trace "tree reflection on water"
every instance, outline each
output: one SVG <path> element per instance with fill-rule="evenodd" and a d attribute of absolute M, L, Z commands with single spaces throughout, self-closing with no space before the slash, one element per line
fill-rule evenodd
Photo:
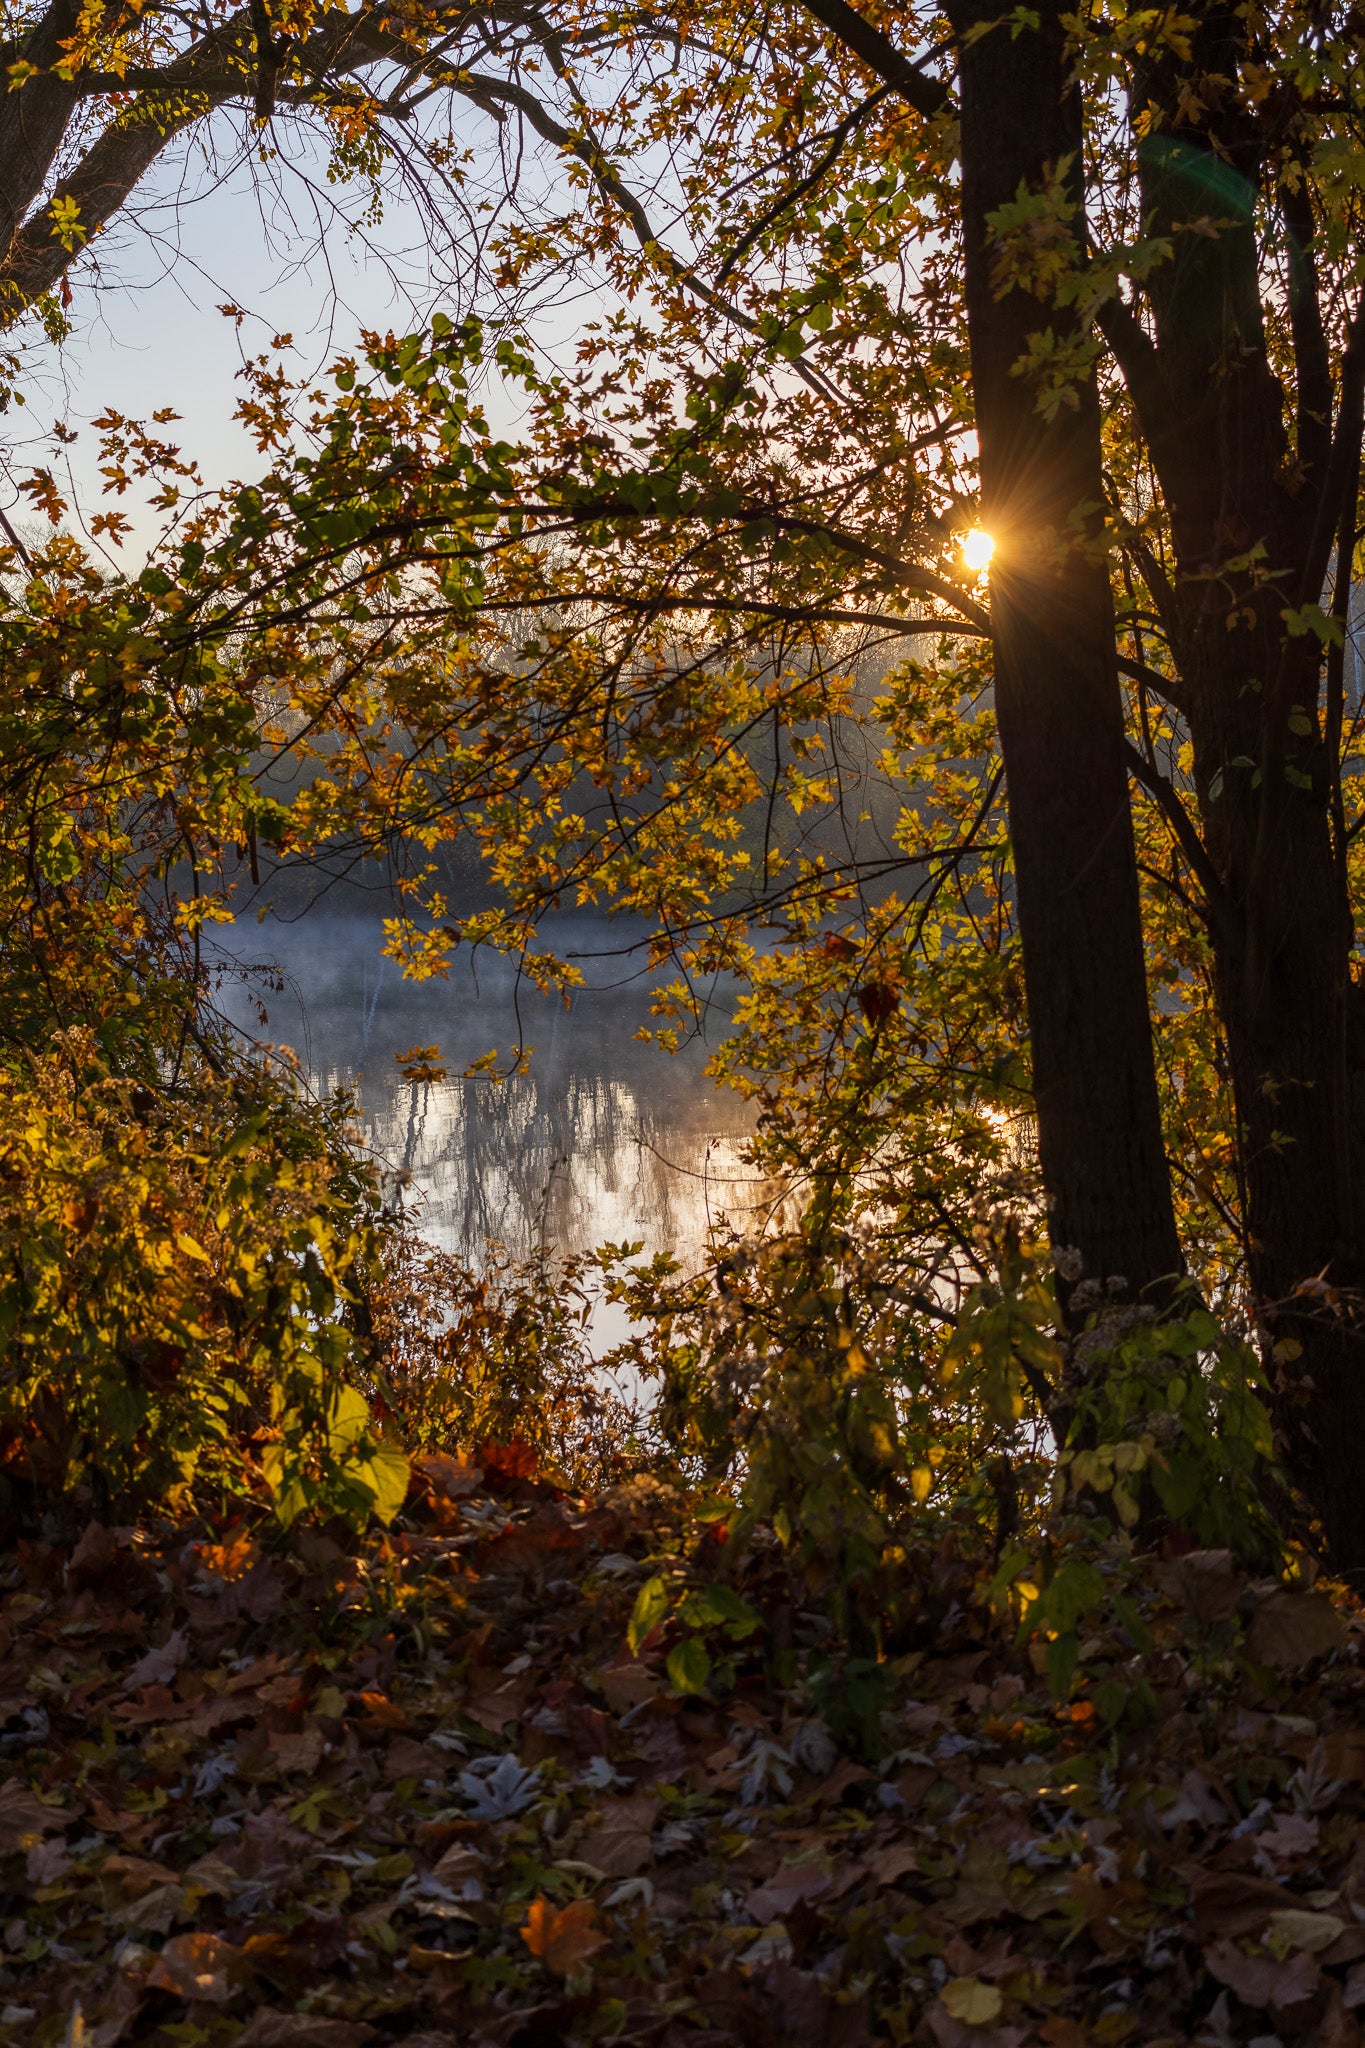
<path fill-rule="evenodd" d="M 217 998 L 231 1019 L 255 1038 L 294 1047 L 314 1088 L 355 1087 L 366 1144 L 385 1168 L 408 1174 L 424 1230 L 444 1248 L 473 1261 L 492 1237 L 520 1256 L 542 1243 L 570 1253 L 609 1241 L 636 1240 L 690 1262 L 721 1215 L 747 1216 L 766 1191 L 739 1158 L 752 1113 L 736 1096 L 714 1088 L 702 1073 L 708 1047 L 696 1042 L 672 1057 L 633 1037 L 648 1018 L 648 980 L 608 960 L 627 980 L 575 992 L 569 1009 L 518 981 L 513 963 L 484 953 L 475 966 L 459 955 L 447 981 L 410 982 L 383 956 L 379 918 L 314 911 L 290 926 L 240 925 L 219 935 L 226 960 Z M 463 1077 L 466 1066 L 493 1047 L 506 1055 L 520 1040 L 533 1049 L 525 1072 L 500 1080 Z M 437 1045 L 446 1080 L 413 1084 L 401 1078 L 397 1055 L 415 1046 Z M 590 948 L 602 927 L 578 921 L 569 933 L 556 929 L 556 946 Z M 713 1038 L 727 1021 L 718 1013 Z"/>

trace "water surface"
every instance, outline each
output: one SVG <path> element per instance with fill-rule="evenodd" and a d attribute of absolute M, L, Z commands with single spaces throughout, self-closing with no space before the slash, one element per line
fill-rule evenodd
<path fill-rule="evenodd" d="M 711 1046 L 697 1041 L 673 1057 L 634 1038 L 647 1019 L 650 981 L 635 958 L 584 959 L 583 971 L 593 986 L 575 992 L 568 1008 L 519 981 L 514 964 L 491 954 L 457 955 L 448 981 L 410 982 L 383 955 L 380 917 L 313 909 L 292 924 L 244 922 L 225 931 L 221 1006 L 253 1038 L 294 1047 L 314 1088 L 354 1087 L 366 1144 L 382 1166 L 405 1177 L 424 1232 L 443 1248 L 477 1264 L 490 1237 L 522 1256 L 545 1243 L 565 1253 L 592 1249 L 604 1242 L 638 1241 L 691 1262 L 699 1256 L 710 1227 L 726 1216 L 742 1221 L 768 1193 L 739 1157 L 753 1112 L 730 1091 L 717 1090 L 701 1072 Z M 560 921 L 547 941 L 563 953 L 602 953 L 626 944 L 617 927 L 588 918 Z M 532 1048 L 526 1072 L 501 1080 L 462 1077 L 468 1064 L 493 1047 L 508 1054 L 519 1042 Z M 404 1082 L 396 1055 L 435 1044 L 449 1076 L 430 1085 Z M 727 1016 L 718 1004 L 708 1033 L 711 1044 L 724 1034 Z"/>

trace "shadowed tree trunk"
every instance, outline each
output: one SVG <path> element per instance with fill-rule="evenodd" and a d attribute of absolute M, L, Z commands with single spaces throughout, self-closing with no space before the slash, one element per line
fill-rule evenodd
<path fill-rule="evenodd" d="M 1148 231 L 1170 237 L 1173 255 L 1149 280 L 1152 334 L 1121 306 L 1103 321 L 1136 405 L 1169 515 L 1175 570 L 1165 594 L 1166 627 L 1179 670 L 1204 841 L 1215 877 L 1207 908 L 1239 1127 L 1249 1276 L 1270 1335 L 1294 1339 L 1274 1355 L 1277 1417 L 1286 1464 L 1319 1513 L 1339 1565 L 1365 1569 L 1365 1490 L 1358 1473 L 1365 1429 L 1365 1352 L 1349 1318 L 1325 1311 L 1325 1289 L 1358 1289 L 1365 1280 L 1360 1231 L 1361 1120 L 1349 1074 L 1361 1050 L 1349 975 L 1353 933 L 1340 794 L 1341 657 L 1329 660 L 1302 613 L 1321 600 L 1337 542 L 1343 618 L 1358 500 L 1364 336 L 1358 312 L 1334 380 L 1320 300 L 1308 186 L 1286 178 L 1275 200 L 1289 248 L 1289 322 L 1297 390 L 1288 395 L 1268 355 L 1258 212 L 1269 141 L 1264 124 L 1214 95 L 1203 82 L 1236 67 L 1245 30 L 1236 15 L 1204 7 L 1188 62 L 1168 56 L 1136 76 L 1133 108 L 1161 110 L 1138 156 Z"/>
<path fill-rule="evenodd" d="M 996 289 L 991 214 L 1060 174 L 1074 202 L 1080 198 L 1082 106 L 1070 86 L 1061 7 L 1044 6 L 1036 27 L 998 26 L 973 39 L 968 32 L 993 16 L 969 3 L 949 10 L 959 44 L 963 249 L 983 524 L 996 540 L 990 590 L 996 706 L 1006 777 L 1031 1042 L 1040 1157 L 1054 1244 L 1076 1248 L 1089 1278 L 1122 1276 L 1130 1293 L 1167 1292 L 1182 1269 L 1155 1082 L 1112 602 L 1100 536 L 1103 495 L 1099 410 L 1093 374 L 1049 420 L 1038 408 L 1036 386 L 1015 369 L 1044 329 L 1063 334 L 1072 316 L 1024 288 Z M 809 11 L 924 113 L 936 112 L 944 96 L 842 0 L 809 0 Z"/>
<path fill-rule="evenodd" d="M 1365 1490 L 1357 1471 L 1365 1424 L 1365 1327 L 1350 1297 L 1365 1288 L 1361 1163 L 1365 1150 L 1365 993 L 1351 980 L 1352 923 L 1341 768 L 1342 662 L 1318 631 L 1334 551 L 1333 613 L 1345 623 L 1359 513 L 1365 309 L 1358 304 L 1332 351 L 1317 273 L 1312 100 L 1289 90 L 1273 105 L 1231 89 L 1245 64 L 1265 61 L 1262 30 L 1240 11 L 1206 0 L 1181 33 L 1135 59 L 1130 84 L 1145 234 L 1171 251 L 1143 280 L 1147 309 L 1111 298 L 1096 317 L 1130 390 L 1168 519 L 1174 574 L 1143 561 L 1176 671 L 1170 693 L 1189 730 L 1199 828 L 1167 784 L 1162 804 L 1202 888 L 1235 1099 L 1251 1294 L 1275 1343 L 1272 1359 L 1281 1455 L 1318 1514 L 1338 1566 L 1365 1573 Z M 991 589 L 999 716 L 1008 780 L 1043 1154 L 1058 1236 L 1078 1242 L 1092 1271 L 1122 1265 L 1141 1284 L 1174 1267 L 1170 1206 L 1158 1164 L 1133 865 L 1107 571 L 1084 543 L 1103 496 L 1094 384 L 1073 386 L 1079 404 L 1045 423 L 1015 367 L 1044 328 L 1065 346 L 1067 313 L 991 276 L 991 212 L 1055 179 L 1078 201 L 1083 124 L 1057 8 L 971 36 L 978 9 L 950 9 L 959 47 L 963 245 L 985 521 L 1001 542 Z M 1286 325 L 1295 388 L 1288 393 L 1272 367 L 1262 306 L 1268 218 L 1286 251 Z M 807 0 L 807 7 L 914 104 L 921 103 L 867 25 L 844 34 L 842 0 Z"/>
<path fill-rule="evenodd" d="M 1133 1291 L 1169 1288 L 1181 1269 L 1154 1069 L 1112 602 L 1102 536 L 1103 489 L 1098 398 L 1093 374 L 1072 388 L 1075 399 L 1044 418 L 1033 380 L 1017 372 L 1039 330 L 1049 327 L 1065 346 L 1068 314 L 1018 285 L 1002 290 L 994 273 L 991 216 L 1025 189 L 1036 193 L 1061 174 L 1072 203 L 1080 207 L 1082 106 L 1069 85 L 1061 7 L 1042 7 L 1037 28 L 967 33 L 990 15 L 968 6 L 952 13 L 959 38 L 963 246 L 983 524 L 996 540 L 990 589 L 996 704 L 1006 776 L 1037 1106 L 1040 1158 L 1056 1242 L 1077 1247 L 1090 1277 L 1124 1276 Z"/>

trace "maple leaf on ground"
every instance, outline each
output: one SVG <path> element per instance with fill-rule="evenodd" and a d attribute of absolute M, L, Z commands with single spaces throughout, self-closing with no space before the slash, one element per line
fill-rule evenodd
<path fill-rule="evenodd" d="M 530 1906 L 527 1921 L 519 1931 L 529 1951 L 555 1973 L 565 1974 L 579 1967 L 606 1944 L 606 1937 L 597 1926 L 595 1905 L 589 1900 L 577 1900 L 557 1911 L 544 1897 L 537 1897 Z"/>
<path fill-rule="evenodd" d="M 481 1759 L 459 1774 L 457 1783 L 469 1817 L 476 1820 L 495 1821 L 515 1817 L 535 1802 L 542 1789 L 538 1769 L 524 1770 L 510 1752 L 496 1759 Z"/>

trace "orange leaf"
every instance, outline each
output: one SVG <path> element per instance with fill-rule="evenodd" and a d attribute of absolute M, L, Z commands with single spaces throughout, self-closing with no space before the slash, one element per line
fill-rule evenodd
<path fill-rule="evenodd" d="M 605 1945 L 606 1938 L 596 1927 L 596 1908 L 590 1900 L 577 1900 L 557 1911 L 542 1897 L 533 1901 L 529 1909 L 528 1918 L 520 1933 L 529 1950 L 551 1970 L 563 1975 L 575 1969 Z"/>
<path fill-rule="evenodd" d="M 259 1548 L 249 1534 L 242 1531 L 221 1544 L 202 1544 L 197 1547 L 200 1564 L 207 1573 L 230 1582 L 244 1576 L 255 1564 L 259 1555 Z"/>
<path fill-rule="evenodd" d="M 241 1954 L 237 1948 L 211 1933 L 193 1933 L 176 1936 L 166 1943 L 146 1980 L 149 1988 L 167 1990 L 189 2002 L 222 2003 L 231 1998 Z"/>
<path fill-rule="evenodd" d="M 413 1724 L 405 1711 L 391 1702 L 381 1691 L 362 1691 L 358 1696 L 363 1715 L 363 1724 L 370 1729 L 381 1728 L 402 1732 L 408 1732 Z"/>
<path fill-rule="evenodd" d="M 488 1477 L 502 1481 L 527 1480 L 534 1477 L 539 1467 L 539 1456 L 521 1437 L 513 1437 L 507 1444 L 484 1443 L 479 1445 L 476 1454 Z"/>

